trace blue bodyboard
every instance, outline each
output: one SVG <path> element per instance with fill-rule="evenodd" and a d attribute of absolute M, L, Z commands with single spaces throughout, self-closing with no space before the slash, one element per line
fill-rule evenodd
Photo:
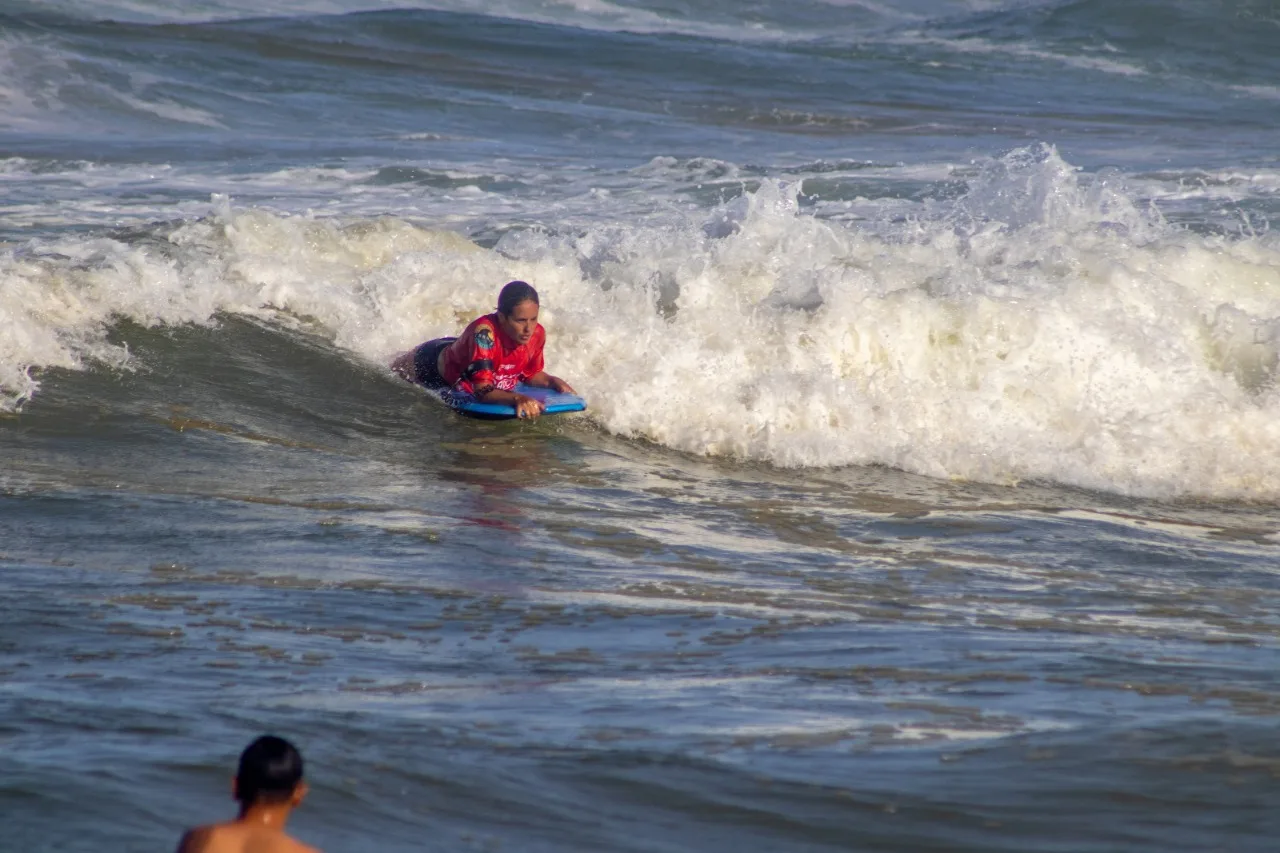
<path fill-rule="evenodd" d="M 448 405 L 460 414 L 474 418 L 500 420 L 517 418 L 517 414 L 514 406 L 498 403 L 487 403 L 479 401 L 472 395 L 450 388 L 428 389 L 437 395 Z M 578 395 L 556 392 L 551 389 L 520 384 L 515 387 L 516 392 L 543 402 L 545 415 L 585 411 L 586 403 L 584 399 Z"/>

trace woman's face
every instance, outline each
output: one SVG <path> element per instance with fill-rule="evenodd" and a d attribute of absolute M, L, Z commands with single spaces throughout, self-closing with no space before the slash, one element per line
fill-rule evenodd
<path fill-rule="evenodd" d="M 537 327 L 538 323 L 539 305 L 532 300 L 526 300 L 515 306 L 509 315 L 498 312 L 499 323 L 506 334 L 520 345 L 528 343 Z"/>

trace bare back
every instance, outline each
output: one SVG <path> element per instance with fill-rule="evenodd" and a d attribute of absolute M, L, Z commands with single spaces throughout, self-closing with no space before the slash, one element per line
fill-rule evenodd
<path fill-rule="evenodd" d="M 184 835 L 175 853 L 320 853 L 316 849 L 298 842 L 279 830 L 247 825 L 238 821 L 206 826 L 191 830 Z"/>

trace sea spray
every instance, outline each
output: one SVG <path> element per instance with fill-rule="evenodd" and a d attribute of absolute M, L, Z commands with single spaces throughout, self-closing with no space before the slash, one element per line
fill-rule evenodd
<path fill-rule="evenodd" d="M 794 188 L 771 183 L 684 229 L 616 229 L 579 238 L 576 253 L 606 286 L 612 304 L 582 313 L 573 349 L 600 421 L 611 430 L 698 453 L 729 455 L 789 466 L 885 464 L 932 475 L 1002 482 L 1043 479 L 1132 493 L 1268 497 L 1278 492 L 1274 327 L 1280 315 L 1280 256 L 1272 239 L 1207 237 L 1174 227 L 1130 198 L 1106 175 L 1082 179 L 1048 147 L 1015 152 L 991 164 L 946 215 L 905 225 L 902 232 L 841 226 L 799 214 Z M 574 241 L 525 234 L 498 247 L 523 259 L 575 253 Z M 590 305 L 598 286 L 570 279 L 576 305 Z"/>
<path fill-rule="evenodd" d="M 1280 254 L 1273 238 L 1205 236 L 1170 225 L 1097 176 L 1080 176 L 1051 149 L 1037 147 L 994 161 L 971 181 L 972 192 L 917 218 L 861 226 L 816 218 L 800 210 L 800 184 L 770 181 L 710 212 L 657 224 L 609 224 L 574 231 L 516 230 L 487 250 L 456 234 L 388 217 L 342 221 L 235 208 L 223 198 L 206 219 L 155 227 L 144 239 L 72 236 L 33 244 L 3 260 L 7 333 L 0 377 L 6 410 L 15 410 L 37 390 L 32 368 L 127 364 L 127 353 L 105 333 L 119 317 L 146 325 L 214 322 L 220 312 L 303 322 L 355 356 L 379 364 L 424 339 L 454 331 L 491 306 L 498 286 L 514 277 L 532 281 L 543 293 L 549 364 L 591 399 L 593 417 L 609 431 L 686 451 L 802 468 L 876 463 L 934 476 L 1007 483 L 1041 479 L 1128 493 L 1266 498 L 1280 494 L 1280 399 L 1275 384 L 1280 318 Z"/>

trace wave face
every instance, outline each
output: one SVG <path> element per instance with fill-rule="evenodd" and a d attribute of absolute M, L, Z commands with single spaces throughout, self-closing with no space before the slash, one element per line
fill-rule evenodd
<path fill-rule="evenodd" d="M 452 233 L 390 217 L 333 221 L 234 207 L 224 200 L 210 216 L 120 235 L 42 240 L 4 261 L 3 406 L 15 411 L 38 390 L 41 368 L 130 367 L 128 350 L 108 334 L 121 318 L 146 326 L 215 323 L 220 314 L 256 316 L 319 333 L 355 358 L 379 364 L 420 340 L 448 332 L 489 307 L 497 284 L 517 276 L 536 283 L 544 297 L 550 363 L 590 398 L 594 418 L 608 431 L 691 452 L 803 468 L 875 463 L 934 476 L 997 482 L 1048 480 L 1125 493 L 1271 499 L 1280 496 L 1280 395 L 1275 382 L 1280 343 L 1280 243 L 1271 235 L 1198 234 L 1135 204 L 1120 179 L 1081 175 L 1049 147 L 1016 150 L 975 172 L 961 196 L 921 207 L 915 216 L 851 225 L 801 211 L 799 183 L 770 180 L 709 212 L 656 224 L 603 223 L 573 233 L 516 229 L 485 247 Z"/>

